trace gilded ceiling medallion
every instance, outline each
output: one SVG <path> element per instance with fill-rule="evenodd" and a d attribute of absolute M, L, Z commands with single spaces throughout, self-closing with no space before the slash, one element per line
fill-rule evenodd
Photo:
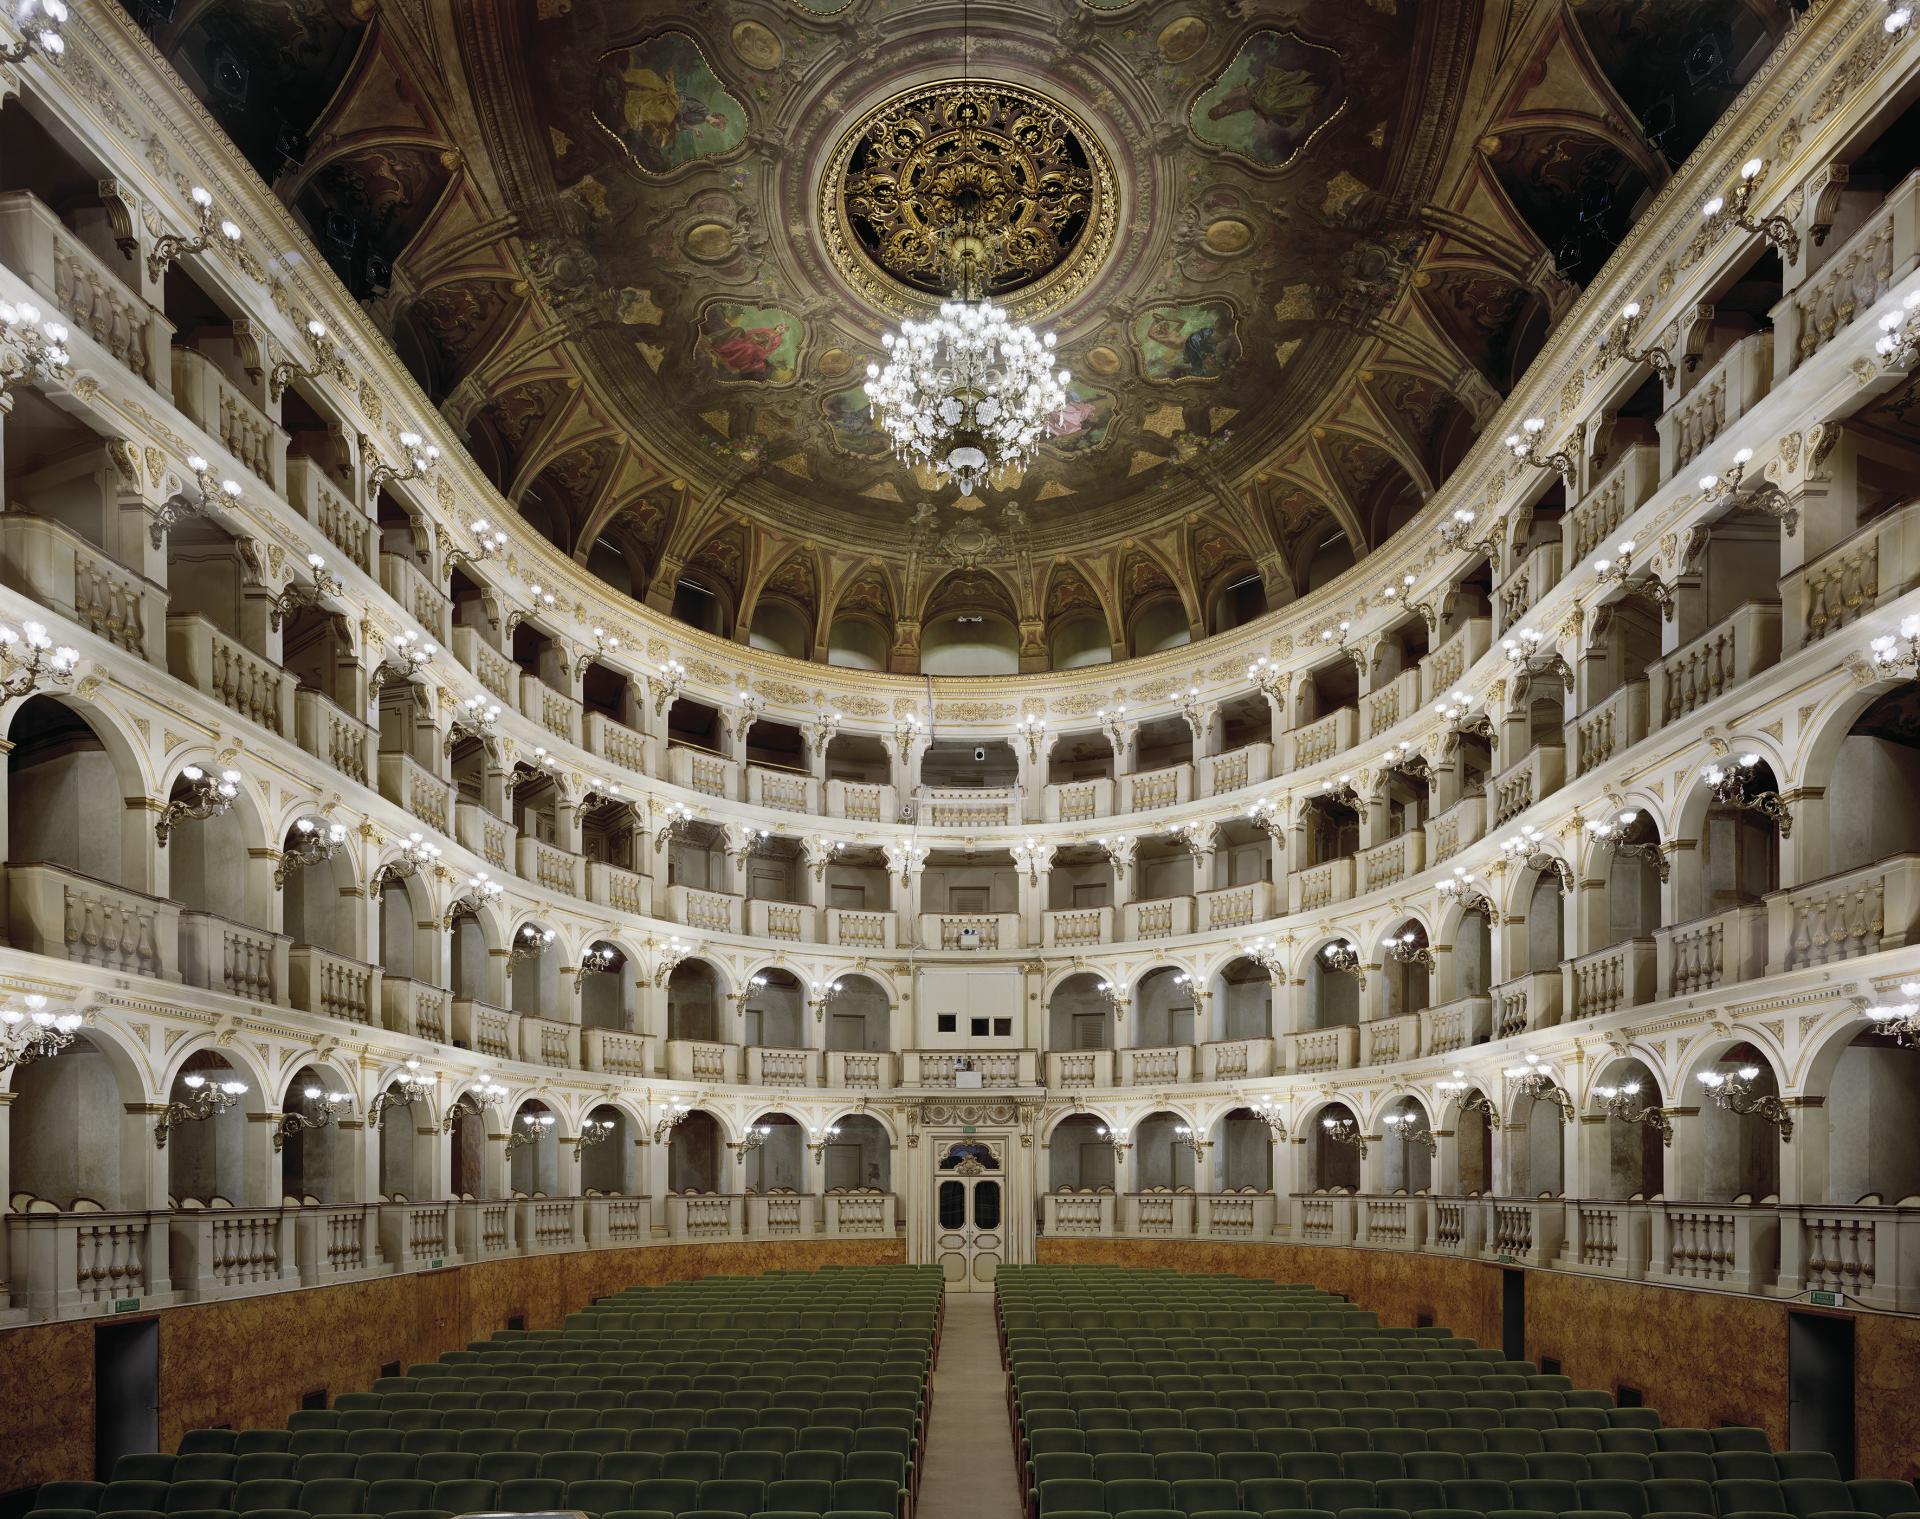
<path fill-rule="evenodd" d="M 1112 244 L 1115 182 L 1111 161 L 1091 131 L 1066 109 L 1026 90 L 1002 83 L 957 81 L 916 88 L 879 104 L 848 129 L 832 154 L 819 205 L 827 245 L 841 273 L 884 308 L 901 312 L 924 308 L 951 295 L 949 241 L 962 226 L 977 228 L 994 252 L 986 295 L 1024 315 L 1052 307 L 1080 290 Z"/>

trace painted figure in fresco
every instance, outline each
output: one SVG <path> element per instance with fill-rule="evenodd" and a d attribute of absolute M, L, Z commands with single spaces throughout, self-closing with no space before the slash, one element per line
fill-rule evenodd
<path fill-rule="evenodd" d="M 1139 332 L 1145 372 L 1149 379 L 1215 378 L 1223 373 L 1239 354 L 1229 312 L 1216 305 L 1159 308 L 1143 316 Z"/>
<path fill-rule="evenodd" d="M 774 357 L 786 341 L 787 327 L 783 322 L 769 327 L 744 328 L 733 325 L 730 335 L 710 342 L 709 350 L 716 365 L 729 377 L 746 380 L 766 380 L 772 377 Z M 728 317 L 729 326 L 735 320 Z"/>
<path fill-rule="evenodd" d="M 681 97 L 673 78 L 645 68 L 627 68 L 621 74 L 625 87 L 621 109 L 627 129 L 652 147 L 654 155 L 665 164 L 673 161 L 673 147 L 680 134 L 704 126 L 724 130 L 728 117 L 713 110 L 697 96 Z"/>
<path fill-rule="evenodd" d="M 1216 83 L 1198 99 L 1193 115 L 1193 131 L 1203 141 L 1229 148 L 1262 165 L 1285 166 L 1319 128 L 1345 105 L 1339 56 L 1328 49 L 1310 46 L 1288 34 L 1269 30 L 1255 35 Z"/>
<path fill-rule="evenodd" d="M 698 158 L 731 150 L 743 139 L 746 126 L 745 110 L 714 74 L 692 39 L 680 33 L 666 33 L 640 44 L 603 54 L 594 84 L 596 120 L 622 143 L 638 167 L 650 174 L 666 174 Z"/>

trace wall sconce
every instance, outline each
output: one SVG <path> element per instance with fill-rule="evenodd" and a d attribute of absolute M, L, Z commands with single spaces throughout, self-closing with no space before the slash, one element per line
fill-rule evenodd
<path fill-rule="evenodd" d="M 1187 1124 L 1183 1123 L 1176 1126 L 1175 1131 L 1176 1142 L 1185 1146 L 1192 1151 L 1197 1165 L 1204 1161 L 1206 1150 L 1211 1147 L 1211 1142 L 1200 1137 L 1197 1131 Z"/>
<path fill-rule="evenodd" d="M 688 1104 L 675 1099 L 669 1103 L 662 1115 L 655 1123 L 652 1130 L 653 1143 L 664 1143 L 676 1128 L 686 1120 L 692 1110 Z"/>
<path fill-rule="evenodd" d="M 1097 1129 L 1097 1137 L 1106 1142 L 1113 1151 L 1117 1161 L 1123 1158 L 1131 1146 L 1127 1129 L 1112 1129 L 1103 1125 Z"/>
<path fill-rule="evenodd" d="M 406 465 L 398 467 L 390 464 L 372 450 L 372 438 L 362 436 L 363 454 L 374 459 L 367 476 L 367 492 L 370 498 L 376 496 L 385 485 L 407 483 L 421 479 L 438 465 L 442 453 L 437 446 L 425 443 L 420 434 L 413 431 L 402 431 L 397 439 L 406 456 Z"/>
<path fill-rule="evenodd" d="M 1410 929 L 1398 935 L 1389 935 L 1383 943 L 1384 953 L 1395 962 L 1422 966 L 1432 968 L 1436 962 L 1432 949 L 1421 940 L 1417 932 Z"/>
<path fill-rule="evenodd" d="M 1380 598 L 1383 604 L 1390 606 L 1400 606 L 1419 615 L 1429 630 L 1436 630 L 1439 622 L 1438 614 L 1430 604 L 1414 599 L 1411 592 L 1417 579 L 1411 572 L 1403 574 L 1398 584 L 1389 584 L 1383 588 Z"/>
<path fill-rule="evenodd" d="M 483 1117 L 487 1110 L 498 1105 L 507 1095 L 507 1087 L 490 1079 L 480 1083 L 475 1089 L 460 1094 L 449 1107 L 442 1121 L 442 1134 L 451 1134 L 460 1120 L 467 1116 Z"/>
<path fill-rule="evenodd" d="M 1367 1155 L 1365 1137 L 1353 1120 L 1346 1118 L 1325 1117 L 1321 1120 L 1323 1135 L 1329 1141 L 1355 1148 L 1363 1161 Z"/>
<path fill-rule="evenodd" d="M 1274 701 L 1284 701 L 1289 682 L 1289 678 L 1285 670 L 1267 656 L 1261 656 L 1247 666 L 1246 677 L 1250 684 L 1263 695 Z"/>
<path fill-rule="evenodd" d="M 370 1101 L 367 1122 L 369 1130 L 378 1131 L 382 1126 L 386 1110 L 396 1107 L 411 1107 L 431 1096 L 435 1086 L 435 1078 L 423 1074 L 419 1059 L 410 1057 L 404 1063 L 403 1072 Z"/>
<path fill-rule="evenodd" d="M 1628 594 L 1649 600 L 1661 608 L 1665 620 L 1672 621 L 1675 613 L 1676 601 L 1673 589 L 1651 573 L 1634 574 L 1632 560 L 1636 547 L 1635 540 L 1627 539 L 1617 545 L 1614 557 L 1595 559 L 1593 567 L 1601 584 L 1617 584 Z"/>
<path fill-rule="evenodd" d="M 1453 874 L 1436 883 L 1435 890 L 1443 900 L 1458 903 L 1463 913 L 1477 912 L 1486 917 L 1490 925 L 1498 925 L 1499 915 L 1490 899 L 1485 893 L 1477 876 L 1461 867 L 1454 867 Z"/>
<path fill-rule="evenodd" d="M 1670 1118 L 1663 1109 L 1657 1106 L 1638 1104 L 1637 1100 L 1641 1087 L 1637 1080 L 1618 1085 L 1600 1085 L 1593 1089 L 1607 1115 L 1626 1123 L 1642 1125 L 1655 1129 L 1661 1136 L 1664 1145 L 1671 1146 L 1673 1139 L 1673 1126 Z"/>
<path fill-rule="evenodd" d="M 303 365 L 287 360 L 276 361 L 270 372 L 268 385 L 270 400 L 278 404 L 292 380 L 330 378 L 343 383 L 349 383 L 351 376 L 334 343 L 325 324 L 317 319 L 310 319 L 305 325 L 314 358 L 312 365 Z"/>
<path fill-rule="evenodd" d="M 1750 216 L 1750 206 L 1758 179 L 1767 166 L 1764 159 L 1756 157 L 1742 165 L 1738 179 L 1725 194 L 1712 197 L 1702 205 L 1702 212 L 1711 235 L 1718 235 L 1730 226 L 1761 236 L 1778 251 L 1784 262 L 1791 263 L 1798 259 L 1799 236 L 1791 221 L 1784 215 L 1775 212 L 1757 221 Z"/>
<path fill-rule="evenodd" d="M 890 845 L 883 847 L 890 873 L 899 879 L 904 889 L 912 875 L 921 871 L 930 855 L 929 846 L 910 843 L 906 845 Z"/>
<path fill-rule="evenodd" d="M 656 718 L 661 715 L 667 702 L 676 698 L 684 687 L 688 673 L 686 668 L 679 660 L 670 658 L 657 667 L 657 676 L 649 682 L 653 688 L 653 711 Z"/>
<path fill-rule="evenodd" d="M 0 692 L 8 698 L 23 698 L 44 688 L 65 687 L 72 683 L 79 658 L 78 651 L 69 645 L 54 645 L 46 627 L 37 621 L 26 621 L 19 631 L 0 624 Z"/>
<path fill-rule="evenodd" d="M 594 777 L 587 784 L 579 799 L 572 807 L 577 820 L 583 820 L 590 814 L 604 808 L 628 805 L 621 787 L 616 783 L 601 777 Z"/>
<path fill-rule="evenodd" d="M 744 868 L 749 859 L 767 854 L 767 847 L 772 837 L 770 830 L 749 825 L 742 830 L 738 843 L 729 847 L 726 852 L 736 868 Z"/>
<path fill-rule="evenodd" d="M 846 841 L 817 835 L 805 840 L 804 853 L 817 881 L 823 880 L 826 867 L 835 860 L 848 846 Z"/>
<path fill-rule="evenodd" d="M 1888 1035 L 1901 1045 L 1909 1047 L 1920 1046 L 1920 981 L 1907 981 L 1900 984 L 1901 1002 L 1865 1007 L 1862 1015 L 1872 1023 L 1876 1032 Z"/>
<path fill-rule="evenodd" d="M 816 1022 L 823 1022 L 825 1009 L 848 989 L 843 978 L 837 977 L 825 983 L 814 979 L 810 984 L 810 995 L 809 1000 L 816 1013 Z"/>
<path fill-rule="evenodd" d="M 576 992 L 582 989 L 589 976 L 615 973 L 624 965 L 624 958 L 616 946 L 604 941 L 593 943 L 583 954 L 580 965 L 576 968 L 575 981 Z"/>
<path fill-rule="evenodd" d="M 308 1105 L 307 1112 L 285 1112 L 278 1117 L 272 1130 L 272 1147 L 275 1152 L 281 1151 L 287 1138 L 296 1133 L 323 1128 L 335 1122 L 343 1112 L 350 1111 L 353 1101 L 351 1093 L 340 1091 L 325 1091 L 315 1085 L 303 1089 L 302 1097 Z"/>
<path fill-rule="evenodd" d="M 1266 1124 L 1270 1132 L 1270 1141 L 1285 1142 L 1288 1137 L 1283 1111 L 1274 1104 L 1272 1097 L 1263 1096 L 1250 1106 L 1250 1110 L 1257 1119 Z"/>
<path fill-rule="evenodd" d="M 1126 747 L 1129 727 L 1126 704 L 1120 704 L 1112 708 L 1101 708 L 1096 710 L 1095 717 L 1108 738 L 1116 759 Z"/>
<path fill-rule="evenodd" d="M 1360 650 L 1350 646 L 1347 641 L 1351 628 L 1350 620 L 1343 619 L 1321 629 L 1318 635 L 1318 641 L 1320 645 L 1343 654 L 1353 666 L 1358 675 L 1364 679 L 1368 672 L 1366 655 Z"/>
<path fill-rule="evenodd" d="M 339 855 L 347 843 L 348 830 L 344 824 L 318 817 L 307 816 L 297 819 L 293 826 L 291 842 L 283 852 L 275 868 L 274 881 L 276 888 L 284 887 L 287 876 L 294 871 L 327 863 Z"/>
<path fill-rule="evenodd" d="M 1737 757 L 1728 765 L 1713 763 L 1703 768 L 1702 777 L 1717 803 L 1731 808 L 1756 811 L 1776 823 L 1782 838 L 1791 836 L 1792 816 L 1786 803 L 1777 790 L 1754 792 L 1749 789 L 1762 761 L 1757 753 L 1746 753 Z"/>
<path fill-rule="evenodd" d="M 216 233 L 229 246 L 239 245 L 243 234 L 239 226 L 230 219 L 216 219 L 212 194 L 202 186 L 196 185 L 190 189 L 190 199 L 195 211 L 197 230 L 191 237 L 168 232 L 156 239 L 146 258 L 149 281 L 158 282 L 172 262 L 182 257 L 202 252 L 212 245 Z"/>
<path fill-rule="evenodd" d="M 1352 783 L 1351 774 L 1342 774 L 1337 779 L 1331 778 L 1323 780 L 1318 791 L 1314 795 L 1315 799 L 1341 804 L 1357 810 L 1361 805 L 1361 800 Z"/>
<path fill-rule="evenodd" d="M 443 852 L 440 847 L 428 841 L 419 832 L 410 832 L 394 858 L 388 861 L 374 877 L 370 886 L 370 895 L 377 900 L 387 881 L 410 878 L 436 865 Z"/>
<path fill-rule="evenodd" d="M 1353 975 L 1364 987 L 1364 975 L 1361 956 L 1356 945 L 1349 939 L 1326 944 L 1320 951 L 1320 958 L 1323 969 L 1331 973 Z"/>
<path fill-rule="evenodd" d="M 388 653 L 373 673 L 372 684 L 376 692 L 389 682 L 413 683 L 438 654 L 438 646 L 414 630 L 407 630 L 388 640 Z"/>
<path fill-rule="evenodd" d="M 1435 704 L 1436 712 L 1448 726 L 1446 734 L 1446 753 L 1452 754 L 1463 737 L 1477 737 L 1492 745 L 1496 742 L 1492 719 L 1486 711 L 1473 711 L 1474 697 L 1463 690 L 1457 689 Z"/>
<path fill-rule="evenodd" d="M 653 836 L 655 853 L 662 851 L 670 840 L 684 836 L 694 817 L 692 809 L 685 804 L 676 801 L 668 804 L 664 810 L 664 820 Z"/>
<path fill-rule="evenodd" d="M 1250 822 L 1276 844 L 1284 849 L 1286 829 L 1286 813 L 1282 803 L 1269 797 L 1250 803 L 1244 813 Z"/>
<path fill-rule="evenodd" d="M 462 892 L 449 903 L 444 920 L 444 927 L 451 928 L 456 918 L 463 916 L 477 916 L 485 907 L 498 902 L 504 894 L 505 888 L 501 883 L 491 880 L 485 872 L 479 872 L 470 878 Z"/>
<path fill-rule="evenodd" d="M 533 616 L 554 612 L 558 606 L 557 596 L 540 582 L 529 580 L 527 590 L 532 605 L 528 608 L 515 607 L 507 616 L 505 631 L 510 638 L 523 623 Z"/>
<path fill-rule="evenodd" d="M 285 619 L 298 609 L 321 607 L 327 598 L 342 595 L 344 588 L 342 582 L 327 571 L 323 557 L 316 552 L 306 555 L 306 562 L 314 577 L 311 584 L 291 580 L 271 602 L 269 620 L 271 629 L 277 631 Z"/>
<path fill-rule="evenodd" d="M 65 53 L 65 42 L 57 29 L 69 19 L 69 12 L 64 0 L 20 0 L 12 19 L 22 33 L 22 41 L 0 49 L 0 64 L 16 64 L 35 54 L 43 56 L 50 62 L 57 64 Z"/>
<path fill-rule="evenodd" d="M 494 726 L 503 711 L 501 705 L 477 694 L 462 700 L 454 710 L 444 745 L 445 752 L 450 755 L 457 741 L 462 738 L 475 739 L 486 745 L 491 739 Z"/>
<path fill-rule="evenodd" d="M 1548 852 L 1546 835 L 1537 827 L 1527 826 L 1500 842 L 1502 855 L 1517 867 L 1553 873 L 1562 894 L 1572 892 L 1574 885 L 1573 871 L 1567 862 Z"/>
<path fill-rule="evenodd" d="M 11 392 L 20 384 L 32 379 L 51 384 L 63 384 L 69 374 L 70 354 L 66 346 L 69 329 L 57 319 L 43 317 L 37 305 L 23 303 L 0 303 L 0 415 L 12 410 Z"/>
<path fill-rule="evenodd" d="M 1418 1145 L 1431 1157 L 1437 1154 L 1437 1140 L 1430 1129 L 1415 1129 L 1419 1116 L 1411 1112 L 1385 1114 L 1381 1120 L 1388 1137 L 1397 1138 L 1409 1146 Z"/>
<path fill-rule="evenodd" d="M 574 666 L 574 679 L 582 679 L 596 659 L 619 652 L 623 647 L 623 640 L 598 626 L 590 628 L 590 634 L 594 641 L 594 650 L 581 654 L 576 660 Z"/>
<path fill-rule="evenodd" d="M 1775 1095 L 1754 1093 L 1751 1084 L 1759 1074 L 1759 1067 L 1745 1066 L 1732 1073 L 1702 1071 L 1697 1076 L 1716 1106 L 1742 1116 L 1756 1116 L 1778 1128 L 1784 1143 L 1791 1143 L 1793 1123 L 1783 1102 Z"/>
<path fill-rule="evenodd" d="M 1243 946 L 1242 954 L 1266 971 L 1271 978 L 1284 982 L 1286 978 L 1286 969 L 1282 947 L 1270 937 L 1262 937 Z"/>
<path fill-rule="evenodd" d="M 588 1118 L 582 1123 L 580 1132 L 573 1141 L 574 1158 L 578 1160 L 585 1150 L 606 1142 L 611 1139 L 617 1126 L 617 1121 L 611 1118 L 603 1119 Z"/>
<path fill-rule="evenodd" d="M 1111 979 L 1103 978 L 1097 983 L 1096 992 L 1106 1001 L 1113 1011 L 1117 1022 L 1123 1020 L 1129 1000 L 1129 993 L 1125 987 Z"/>
<path fill-rule="evenodd" d="M 1471 1088 L 1463 1070 L 1455 1069 L 1449 1078 L 1436 1082 L 1436 1089 L 1443 1101 L 1455 1097 L 1459 1098 L 1461 1116 L 1471 1112 L 1478 1112 L 1484 1115 L 1489 1129 L 1500 1129 L 1500 1118 L 1497 1106 L 1482 1092 Z"/>
<path fill-rule="evenodd" d="M 1563 449 L 1542 455 L 1538 448 L 1547 424 L 1543 417 L 1530 417 L 1523 422 L 1521 431 L 1508 435 L 1504 442 L 1515 458 L 1533 468 L 1557 472 L 1569 493 L 1573 490 L 1576 468 L 1573 457 Z"/>
<path fill-rule="evenodd" d="M 747 1154 L 764 1147 L 773 1130 L 770 1125 L 761 1124 L 749 1126 L 741 1140 L 727 1142 L 730 1149 L 734 1150 L 737 1162 L 744 1164 Z"/>
<path fill-rule="evenodd" d="M 902 764 L 909 762 L 912 747 L 920 734 L 921 725 L 918 716 L 909 712 L 897 721 L 894 728 L 895 743 Z"/>
<path fill-rule="evenodd" d="M 1380 764 L 1384 787 L 1385 777 L 1393 773 L 1397 773 L 1424 781 L 1431 777 L 1431 768 L 1425 757 L 1418 752 L 1411 740 L 1402 740 L 1388 749 Z"/>
<path fill-rule="evenodd" d="M 449 567 L 462 563 L 480 563 L 504 552 L 509 542 L 508 534 L 503 530 L 496 528 L 485 518 L 469 521 L 466 530 L 473 545 L 472 549 L 455 547 L 447 553 L 447 563 Z"/>
<path fill-rule="evenodd" d="M 1573 1121 L 1574 1109 L 1570 1095 L 1557 1084 L 1548 1065 L 1541 1061 L 1537 1055 L 1528 1053 L 1524 1064 L 1505 1068 L 1503 1074 L 1512 1085 L 1516 1095 L 1533 1099 L 1551 1101 L 1561 1112 L 1564 1121 Z"/>
<path fill-rule="evenodd" d="M 30 1064 L 33 1060 L 54 1056 L 72 1043 L 82 1022 L 80 1014 L 55 1014 L 47 1010 L 47 998 L 39 993 L 24 996 L 25 1010 L 9 1007 L 0 1011 L 0 1074 Z"/>
<path fill-rule="evenodd" d="M 676 967 L 694 954 L 696 945 L 675 935 L 669 939 L 661 949 L 661 954 L 654 973 L 654 983 L 658 986 L 664 986 Z"/>
<path fill-rule="evenodd" d="M 232 507 L 240 501 L 243 492 L 240 484 L 232 478 L 224 478 L 216 484 L 211 477 L 209 463 L 203 456 L 191 455 L 186 460 L 187 467 L 194 474 L 198 487 L 198 495 L 190 495 L 184 489 L 172 495 L 156 509 L 149 527 L 150 544 L 156 550 L 160 549 L 167 534 L 180 522 L 192 517 L 212 517 L 216 506 Z"/>
<path fill-rule="evenodd" d="M 808 1148 L 812 1153 L 816 1164 L 823 1164 L 825 1149 L 841 1135 L 842 1129 L 837 1125 L 831 1125 L 823 1129 L 816 1128 L 809 1131 L 811 1136 L 808 1142 Z"/>
<path fill-rule="evenodd" d="M 181 776 L 188 788 L 185 794 L 168 801 L 155 822 L 158 847 L 165 848 L 175 827 L 184 820 L 205 820 L 226 815 L 239 795 L 241 776 L 237 770 L 224 769 L 214 775 L 193 764 L 182 768 Z"/>
<path fill-rule="evenodd" d="M 1870 645 L 1872 661 L 1876 668 L 1887 672 L 1908 671 L 1920 673 L 1920 615 L 1911 615 L 1903 618 L 1897 635 L 1887 634 L 1872 638 Z"/>
<path fill-rule="evenodd" d="M 1050 870 L 1054 851 L 1053 846 L 1043 845 L 1035 838 L 1027 837 L 1021 846 L 1015 846 L 1010 852 L 1017 868 L 1025 873 L 1030 886 L 1037 886 L 1044 868 Z"/>
<path fill-rule="evenodd" d="M 1890 8 L 1883 20 L 1883 29 L 1889 35 L 1897 38 L 1906 31 L 1913 19 L 1913 7 L 1904 0 L 1889 0 Z"/>
<path fill-rule="evenodd" d="M 805 731 L 806 742 L 816 754 L 823 754 L 839 731 L 844 716 L 838 710 L 817 715 Z"/>
<path fill-rule="evenodd" d="M 249 1089 L 245 1083 L 232 1079 L 215 1082 L 195 1072 L 182 1078 L 183 1083 L 189 1090 L 185 1100 L 170 1101 L 159 1115 L 155 1126 L 156 1148 L 164 1151 L 172 1129 L 186 1123 L 203 1121 L 231 1108 Z"/>
<path fill-rule="evenodd" d="M 1742 486 L 1746 469 L 1753 456 L 1751 448 L 1743 448 L 1735 453 L 1733 461 L 1724 475 L 1709 473 L 1699 477 L 1698 485 L 1705 501 L 1711 505 L 1724 505 L 1735 511 L 1753 511 L 1769 516 L 1782 523 L 1787 536 L 1794 537 L 1800 513 L 1777 485 L 1765 480 L 1751 487 Z"/>
<path fill-rule="evenodd" d="M 1478 517 L 1470 508 L 1456 508 L 1441 526 L 1440 537 L 1442 545 L 1448 549 L 1478 556 L 1484 554 L 1494 568 L 1498 569 L 1500 558 L 1500 545 L 1492 535 L 1475 538 L 1472 531 Z"/>
<path fill-rule="evenodd" d="M 1625 842 L 1625 833 L 1638 819 L 1638 812 L 1629 808 L 1618 813 L 1614 819 L 1587 821 L 1586 828 L 1596 848 L 1609 850 L 1617 857 L 1644 860 L 1652 865 L 1663 883 L 1669 880 L 1671 868 L 1666 852 L 1657 841 Z"/>
<path fill-rule="evenodd" d="M 548 947 L 554 943 L 557 936 L 556 931 L 550 928 L 541 928 L 531 923 L 521 925 L 517 933 L 507 958 L 507 970 L 510 975 L 519 964 L 538 960 Z"/>
<path fill-rule="evenodd" d="M 1910 371 L 1920 360 L 1920 289 L 1905 296 L 1900 307 L 1881 316 L 1879 320 L 1880 335 L 1875 342 L 1875 352 L 1887 367 Z"/>
<path fill-rule="evenodd" d="M 1642 307 L 1638 301 L 1630 302 L 1621 309 L 1617 322 L 1600 338 L 1598 356 L 1602 365 L 1617 362 L 1648 365 L 1666 386 L 1672 386 L 1678 372 L 1669 352 L 1663 347 L 1653 346 L 1637 352 L 1631 347 L 1642 320 Z M 1697 358 L 1689 358 L 1689 369 L 1697 364 Z"/>
<path fill-rule="evenodd" d="M 1191 820 L 1172 824 L 1167 831 L 1168 836 L 1182 846 L 1199 862 L 1212 849 L 1212 828 L 1210 824 Z"/>
<path fill-rule="evenodd" d="M 1024 737 L 1030 762 L 1038 762 L 1047 726 L 1046 719 L 1042 716 L 1029 712 L 1023 716 L 1016 726 L 1016 732 Z"/>
<path fill-rule="evenodd" d="M 506 1152 L 510 1154 L 521 1148 L 536 1144 L 554 1128 L 557 1122 L 556 1116 L 549 1112 L 536 1113 L 522 1112 L 516 1120 L 520 1126 L 512 1130 L 506 1138 Z"/>
<path fill-rule="evenodd" d="M 1557 644 L 1549 641 L 1536 629 L 1520 629 L 1503 640 L 1501 645 L 1510 665 L 1529 678 L 1553 675 L 1570 683 L 1573 679 L 1571 668 L 1558 652 Z"/>

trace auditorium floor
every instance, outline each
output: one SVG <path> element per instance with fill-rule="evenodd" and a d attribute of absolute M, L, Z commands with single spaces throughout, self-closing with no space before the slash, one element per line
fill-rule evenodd
<path fill-rule="evenodd" d="M 940 1348 L 933 1372 L 933 1404 L 927 1430 L 918 1508 L 919 1519 L 1018 1519 L 1023 1507 L 1014 1471 L 1014 1451 L 1008 1413 L 1006 1376 L 999 1356 L 993 1295 L 986 1293 L 947 1293 Z"/>

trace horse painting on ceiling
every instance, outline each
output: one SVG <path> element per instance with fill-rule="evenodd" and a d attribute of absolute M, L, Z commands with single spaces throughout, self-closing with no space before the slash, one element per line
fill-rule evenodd
<path fill-rule="evenodd" d="M 1347 104 L 1341 58 L 1334 50 L 1305 42 L 1290 32 L 1263 29 L 1247 40 L 1224 73 L 1197 98 L 1190 114 L 1191 131 L 1201 143 L 1225 149 L 1265 170 L 1287 169 L 1319 133 L 1339 116 Z"/>
<path fill-rule="evenodd" d="M 670 174 L 694 160 L 730 151 L 741 143 L 747 131 L 746 107 L 726 90 L 691 37 L 679 32 L 666 32 L 631 46 L 615 49 L 600 56 L 594 80 L 593 108 L 596 122 L 620 142 L 641 172 L 656 176 Z"/>

